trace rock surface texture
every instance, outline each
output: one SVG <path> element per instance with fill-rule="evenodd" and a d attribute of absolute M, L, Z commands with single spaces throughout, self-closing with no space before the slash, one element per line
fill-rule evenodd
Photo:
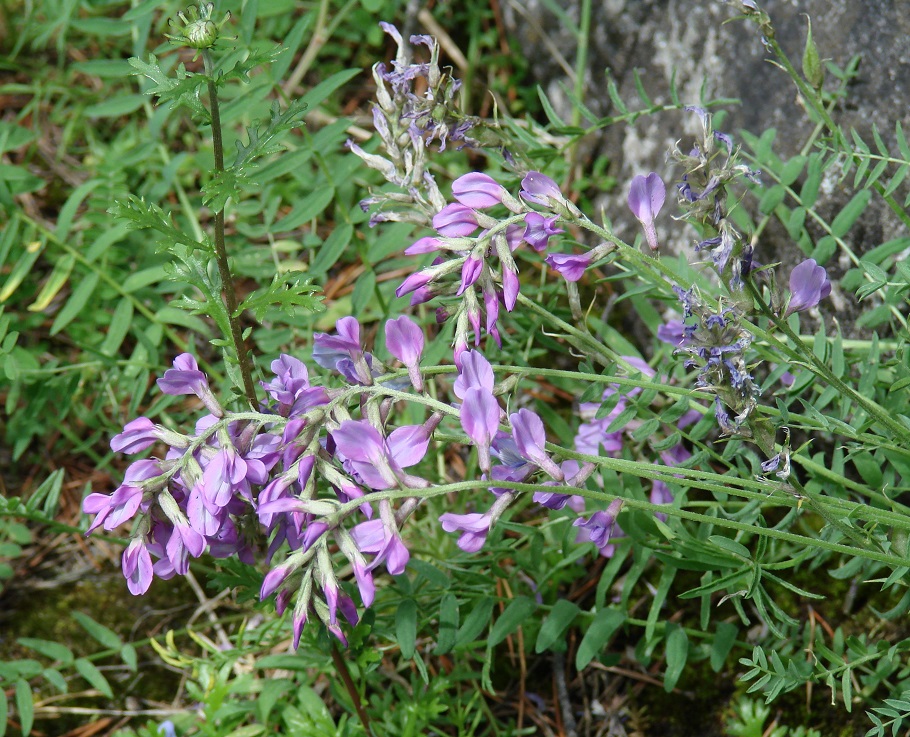
<path fill-rule="evenodd" d="M 770 127 L 777 129 L 774 152 L 785 159 L 800 152 L 813 130 L 793 83 L 784 71 L 771 64 L 757 24 L 738 18 L 742 5 L 708 0 L 593 0 L 585 102 L 597 115 L 616 114 L 606 90 L 605 69 L 613 76 L 623 99 L 633 108 L 639 106 L 633 73 L 637 69 L 646 91 L 655 103 L 670 103 L 669 85 L 674 74 L 681 103 L 692 104 L 719 98 L 739 99 L 717 108 L 729 111 L 721 127 L 741 142 L 741 128 L 757 136 Z M 855 55 L 861 57 L 856 78 L 850 83 L 847 98 L 834 109 L 831 117 L 847 131 L 853 127 L 872 145 L 872 124 L 876 125 L 890 150 L 898 155 L 893 128 L 898 120 L 910 136 L 910 14 L 905 0 L 757 0 L 771 18 L 778 42 L 799 70 L 809 17 L 820 56 L 843 69 Z M 670 184 L 679 176 L 665 155 L 678 139 L 684 149 L 699 123 L 692 114 L 674 111 L 641 117 L 633 126 L 615 125 L 589 144 L 588 155 L 606 155 L 611 161 L 611 171 L 623 184 L 636 174 L 655 170 Z M 539 0 L 506 0 L 505 17 L 531 60 L 533 74 L 560 111 L 570 110 L 565 93 L 567 66 L 575 66 L 576 44 L 573 35 Z M 854 251 L 860 254 L 887 240 L 908 235 L 908 229 L 876 195 L 848 236 Z M 762 262 L 781 260 L 785 267 L 802 258 L 780 224 L 769 223 L 756 250 Z M 853 195 L 853 172 L 844 180 L 834 170 L 824 179 L 816 208 L 829 222 Z M 604 203 L 620 236 L 634 239 L 636 225 L 622 206 L 625 184 Z M 683 226 L 673 226 L 666 245 L 673 250 L 690 246 L 690 235 Z M 836 252 L 827 263 L 835 275 L 851 266 L 847 254 Z M 568 17 L 577 21 L 580 2 L 559 1 Z M 827 72 L 825 89 L 834 89 L 838 81 Z M 834 295 L 834 308 L 840 302 L 852 300 L 852 295 Z M 906 183 L 896 191 L 901 202 L 908 193 Z M 824 234 L 807 226 L 813 242 Z M 568 65 L 558 63 L 557 49 Z"/>

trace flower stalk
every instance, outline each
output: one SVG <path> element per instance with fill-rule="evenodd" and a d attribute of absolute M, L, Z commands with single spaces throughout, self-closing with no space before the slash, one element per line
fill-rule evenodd
<path fill-rule="evenodd" d="M 222 294 L 225 304 L 231 332 L 230 338 L 236 355 L 243 383 L 243 392 L 251 408 L 256 409 L 258 402 L 253 382 L 251 361 L 244 344 L 238 311 L 238 305 L 234 283 L 228 260 L 225 242 L 225 220 L 224 207 L 215 212 L 215 224 L 214 243 L 216 260 L 222 285 Z M 210 49 L 204 48 L 202 53 L 210 105 L 212 135 L 216 177 L 225 172 L 222 134 L 217 89 L 214 77 L 214 62 Z"/>

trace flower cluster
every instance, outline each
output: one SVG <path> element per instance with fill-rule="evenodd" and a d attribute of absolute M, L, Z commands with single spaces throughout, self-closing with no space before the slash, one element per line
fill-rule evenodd
<path fill-rule="evenodd" d="M 461 83 L 441 70 L 439 64 L 439 47 L 435 38 L 424 35 L 411 36 L 412 43 L 428 47 L 431 56 L 427 63 L 411 63 L 410 49 L 395 26 L 382 22 L 381 26 L 397 43 L 397 54 L 390 70 L 383 62 L 373 66 L 377 102 L 372 109 L 373 125 L 380 139 L 384 155 L 369 153 L 352 141 L 347 146 L 370 167 L 379 171 L 386 180 L 398 186 L 403 191 L 374 193 L 360 203 L 365 212 L 375 203 L 382 207 L 371 216 L 370 225 L 388 221 L 402 221 L 425 225 L 444 207 L 445 201 L 428 167 L 428 144 L 437 138 L 443 150 L 448 140 L 471 142 L 468 133 L 474 124 L 473 120 L 459 114 L 454 105 L 454 97 Z"/>
<path fill-rule="evenodd" d="M 474 332 L 474 345 L 478 346 L 484 332 L 501 344 L 497 323 L 501 305 L 508 312 L 515 308 L 520 286 L 518 270 L 514 255 L 522 244 L 539 253 L 547 251 L 551 238 L 564 232 L 558 224 L 582 215 L 563 195 L 555 181 L 540 172 L 532 171 L 523 177 L 518 198 L 513 196 L 489 175 L 473 172 L 456 179 L 452 189 L 455 201 L 442 208 L 432 219 L 435 235 L 421 238 L 404 251 L 409 255 L 438 253 L 433 263 L 406 278 L 396 291 L 397 296 L 411 295 L 411 304 L 423 303 L 437 296 L 453 296 L 460 299 L 453 315 L 456 321 L 455 340 L 455 359 L 459 365 L 463 353 L 468 349 L 470 331 Z M 571 282 L 579 280 L 587 267 L 613 249 L 612 244 L 602 244 L 581 255 L 550 253 L 545 258 L 548 265 Z M 502 204 L 510 214 L 501 220 L 486 211 Z"/>
<path fill-rule="evenodd" d="M 196 396 L 208 410 L 188 435 L 173 431 L 141 417 L 129 423 L 110 443 L 113 450 L 134 455 L 160 442 L 168 448 L 163 457 L 137 460 L 126 471 L 124 483 L 110 495 L 91 493 L 84 502 L 84 512 L 95 515 L 89 533 L 100 527 L 109 530 L 136 518 L 132 538 L 121 561 L 130 592 L 142 595 L 153 579 L 186 574 L 190 560 L 206 552 L 216 558 L 236 557 L 252 565 L 261 554 L 271 566 L 261 589 L 262 599 L 277 592 L 277 609 L 282 612 L 296 594 L 293 617 L 296 644 L 308 616 L 313 612 L 342 640 L 337 614 L 356 622 L 356 605 L 340 588 L 329 552 L 336 547 L 351 565 L 363 606 L 370 606 L 375 592 L 371 572 L 382 563 L 391 573 L 401 573 L 409 557 L 397 528 L 416 503 L 406 499 L 396 511 L 387 499 L 379 500 L 378 518 L 371 503 L 356 503 L 368 492 L 395 488 L 422 489 L 430 483 L 406 471 L 421 461 L 441 416 L 432 414 L 423 424 L 388 428 L 389 403 L 375 402 L 366 389 L 382 376 L 399 386 L 402 382 L 361 346 L 359 322 L 350 317 L 339 320 L 334 333 L 314 336 L 313 362 L 336 372 L 351 386 L 345 389 L 329 389 L 311 384 L 306 364 L 286 354 L 271 363 L 272 379 L 261 384 L 269 399 L 260 412 L 232 413 L 222 408 L 192 355 L 181 354 L 157 384 L 164 394 Z M 419 366 L 424 344 L 422 332 L 408 317 L 386 323 L 386 342 L 389 352 L 403 363 L 411 384 L 420 392 L 424 386 Z M 350 399 L 360 399 L 365 408 L 361 419 L 352 418 L 347 408 Z"/>

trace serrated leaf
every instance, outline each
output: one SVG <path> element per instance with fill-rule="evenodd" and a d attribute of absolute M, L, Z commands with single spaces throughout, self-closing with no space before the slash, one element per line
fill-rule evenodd
<path fill-rule="evenodd" d="M 309 279 L 305 279 L 303 272 L 286 272 L 274 276 L 270 285 L 263 290 L 258 290 L 246 298 L 238 308 L 238 314 L 246 310 L 251 310 L 259 321 L 263 319 L 268 309 L 276 306 L 289 315 L 293 315 L 301 311 L 316 313 L 326 309 L 319 298 L 312 295 L 320 289 L 309 283 Z"/>
<path fill-rule="evenodd" d="M 121 638 L 111 629 L 99 623 L 79 610 L 72 613 L 73 618 L 96 640 L 105 647 L 112 649 L 119 650 L 123 644 Z"/>
<path fill-rule="evenodd" d="M 113 698 L 113 693 L 107 680 L 94 664 L 90 661 L 84 658 L 78 658 L 75 662 L 75 667 L 78 673 L 93 687 L 109 698 Z"/>

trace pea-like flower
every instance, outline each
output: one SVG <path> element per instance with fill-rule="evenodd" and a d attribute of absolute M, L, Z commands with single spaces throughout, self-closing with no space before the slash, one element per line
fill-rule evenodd
<path fill-rule="evenodd" d="M 816 306 L 823 299 L 829 296 L 831 291 L 831 284 L 825 269 L 813 259 L 807 259 L 795 267 L 791 273 L 789 281 L 791 297 L 784 316 L 785 318 L 796 312 L 804 311 Z"/>
<path fill-rule="evenodd" d="M 643 226 L 648 244 L 653 252 L 660 247 L 654 222 L 665 201 L 666 187 L 657 173 L 652 172 L 647 175 L 639 175 L 634 177 L 631 183 L 628 199 L 629 208 Z"/>

